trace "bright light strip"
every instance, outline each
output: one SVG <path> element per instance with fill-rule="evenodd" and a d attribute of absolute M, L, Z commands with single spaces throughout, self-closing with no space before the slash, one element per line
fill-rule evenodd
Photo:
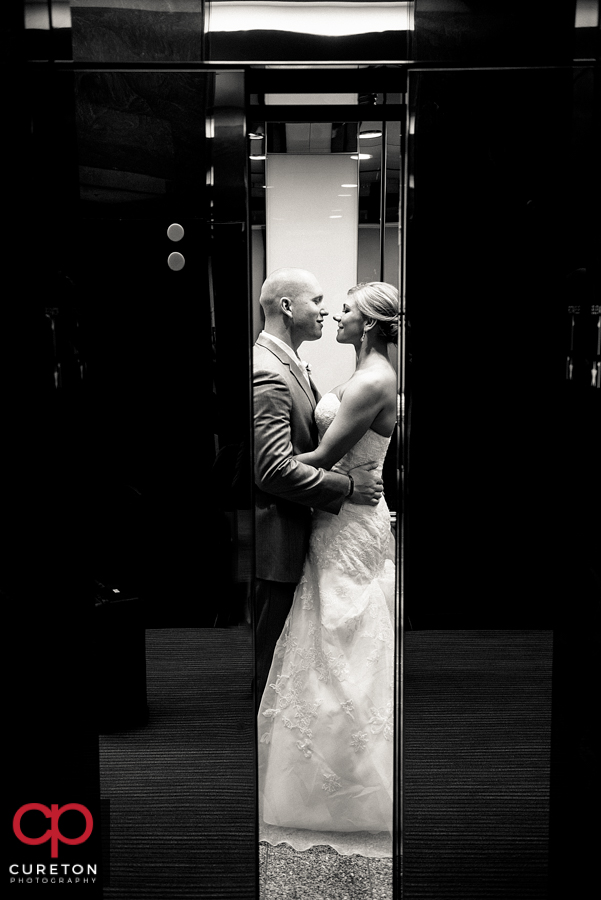
<path fill-rule="evenodd" d="M 374 158 L 372 154 L 360 153 L 359 154 L 351 155 L 350 159 L 357 160 L 362 160 Z"/>
<path fill-rule="evenodd" d="M 359 133 L 359 139 L 368 139 L 379 138 L 383 134 L 381 130 L 367 130 Z"/>
<path fill-rule="evenodd" d="M 264 160 L 266 159 L 266 155 L 251 155 L 248 157 L 252 160 Z"/>
<path fill-rule="evenodd" d="M 359 186 L 356 184 L 341 184 L 341 187 L 344 188 L 356 188 Z"/>
<path fill-rule="evenodd" d="M 390 31 L 395 32 L 412 30 L 413 20 L 410 14 L 411 3 L 405 2 L 360 2 L 349 4 L 345 2 L 305 2 L 301 0 L 282 0 L 276 3 L 265 0 L 219 0 L 208 5 L 206 32 L 237 32 L 263 30 L 324 36 L 340 36 Z"/>

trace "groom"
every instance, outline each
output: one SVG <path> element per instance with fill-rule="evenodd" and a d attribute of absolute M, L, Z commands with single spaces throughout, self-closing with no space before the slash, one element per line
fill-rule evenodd
<path fill-rule="evenodd" d="M 257 707 L 265 687 L 276 643 L 283 629 L 302 570 L 309 540 L 312 507 L 337 515 L 345 500 L 360 504 L 375 504 L 382 494 L 382 480 L 370 467 L 356 467 L 350 476 L 295 462 L 294 456 L 314 449 L 319 441 L 313 412 L 320 396 L 296 353 L 301 343 L 320 339 L 327 311 L 324 307 L 322 290 L 315 276 L 303 269 L 283 268 L 272 273 L 263 284 L 260 299 L 265 318 L 265 325 L 255 344 L 253 361 L 256 561 L 256 641 Z"/>

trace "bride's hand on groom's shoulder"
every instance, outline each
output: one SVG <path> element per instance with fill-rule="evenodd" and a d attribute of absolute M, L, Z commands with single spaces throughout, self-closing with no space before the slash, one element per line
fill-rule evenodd
<path fill-rule="evenodd" d="M 349 473 L 353 478 L 354 486 L 353 492 L 348 502 L 360 505 L 376 505 L 382 497 L 383 489 L 383 485 L 380 468 L 374 461 L 351 469 Z"/>

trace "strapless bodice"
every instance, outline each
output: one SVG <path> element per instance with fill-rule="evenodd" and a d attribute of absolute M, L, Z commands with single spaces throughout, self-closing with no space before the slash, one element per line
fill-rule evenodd
<path fill-rule="evenodd" d="M 391 438 L 379 434 L 369 428 L 366 433 L 357 442 L 333 468 L 337 471 L 346 472 L 356 466 L 375 461 L 379 467 L 383 464 Z M 315 419 L 321 440 L 321 438 L 334 419 L 340 406 L 340 401 L 334 393 L 330 392 L 324 395 L 317 404 L 315 411 Z"/>

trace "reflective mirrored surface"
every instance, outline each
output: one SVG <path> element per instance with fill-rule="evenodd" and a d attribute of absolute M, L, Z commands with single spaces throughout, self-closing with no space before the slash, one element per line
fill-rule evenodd
<path fill-rule="evenodd" d="M 407 58 L 406 48 L 412 24 L 412 2 L 364 2 L 349 0 L 345 3 L 264 1 L 240 0 L 217 0 L 205 3 L 200 0 L 173 0 L 166 4 L 156 0 L 71 0 L 72 34 L 66 35 L 72 43 L 73 58 L 78 61 L 189 62 L 331 62 L 394 61 Z M 63 51 L 58 58 L 70 58 L 67 42 L 63 41 Z M 40 33 L 39 43 L 43 53 L 47 44 Z"/>
<path fill-rule="evenodd" d="M 205 28 L 208 59 L 213 62 L 239 61 L 282 62 L 331 62 L 396 61 L 407 58 L 408 35 L 412 27 L 412 3 L 400 2 L 371 3 L 359 0 L 340 3 L 316 2 L 301 3 L 282 0 L 268 0 L 261 2 L 226 0 L 211 0 L 207 5 Z"/>
<path fill-rule="evenodd" d="M 169 62 L 350 63 L 413 61 L 481 65 L 561 64 L 576 59 L 595 58 L 598 53 L 598 0 L 530 2 L 521 6 L 518 14 L 501 2 L 487 4 L 486 10 L 478 12 L 457 0 L 418 0 L 414 2 L 283 2 L 279 0 L 169 0 L 72 0 L 68 3 L 55 0 L 51 4 L 27 2 L 29 58 L 89 61 Z"/>
<path fill-rule="evenodd" d="M 531 0 L 514 9 L 500 0 L 495 0 L 478 9 L 460 0 L 417 0 L 414 4 L 414 30 L 412 34 L 411 58 L 418 62 L 438 65 L 446 63 L 487 66 L 564 64 L 581 54 L 574 52 L 592 46 L 591 33 L 574 30 L 576 6 L 589 5 L 589 0 L 567 0 L 552 0 L 548 3 Z M 590 16 L 582 16 L 581 23 L 590 22 Z"/>
<path fill-rule="evenodd" d="M 70 0 L 72 23 L 72 58 L 77 61 L 158 63 L 187 61 L 200 62 L 204 61 L 203 42 L 203 0 L 114 0 Z"/>
<path fill-rule="evenodd" d="M 409 72 L 408 190 L 405 275 L 409 336 L 409 454 L 406 526 L 404 745 L 405 751 L 404 834 L 404 889 L 407 896 L 469 894 L 476 883 L 479 896 L 492 892 L 545 898 L 571 891 L 574 854 L 586 837 L 572 834 L 582 793 L 573 785 L 576 755 L 582 760 L 587 737 L 574 738 L 574 725 L 593 698 L 581 699 L 592 645 L 583 633 L 597 617 L 599 569 L 591 551 L 599 530 L 589 501 L 599 490 L 589 453 L 601 419 L 592 370 L 596 368 L 595 313 L 591 289 L 599 284 L 597 216 L 590 192 L 595 166 L 594 68 L 433 70 Z"/>
<path fill-rule="evenodd" d="M 225 877 L 235 896 L 253 898 L 256 853 L 253 779 L 252 638 L 249 598 L 252 569 L 248 288 L 246 234 L 244 86 L 243 73 L 107 71 L 47 71 L 32 71 L 28 232 L 37 261 L 27 269 L 24 311 L 38 348 L 32 376 L 47 425 L 49 470 L 42 473 L 49 504 L 39 578 L 55 624 L 45 632 L 54 649 L 57 631 L 74 644 L 68 654 L 83 711 L 57 742 L 73 772 L 56 771 L 80 790 L 77 769 L 80 765 L 109 804 L 97 818 L 97 835 L 111 844 L 111 897 L 125 897 L 152 885 L 194 896 L 219 890 Z M 167 233 L 175 225 L 179 239 L 175 246 Z"/>

